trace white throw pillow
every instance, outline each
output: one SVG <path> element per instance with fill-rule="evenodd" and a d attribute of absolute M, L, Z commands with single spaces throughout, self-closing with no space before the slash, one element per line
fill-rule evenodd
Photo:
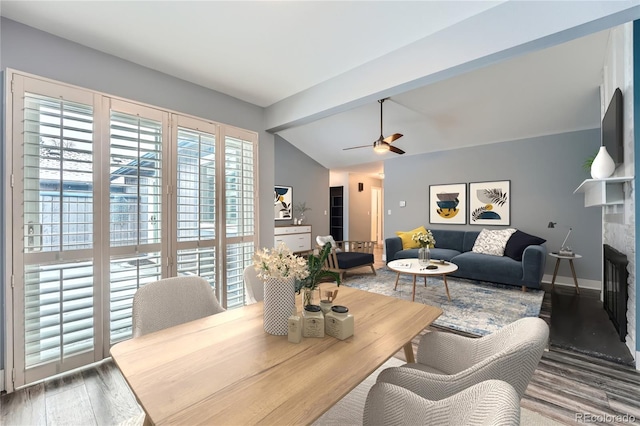
<path fill-rule="evenodd" d="M 316 239 L 316 243 L 321 247 L 325 247 L 323 246 L 330 242 L 332 248 L 334 248 L 337 252 L 341 252 L 342 250 L 338 248 L 333 236 L 329 235 L 327 236 L 317 236 Z"/>
<path fill-rule="evenodd" d="M 472 252 L 497 256 L 503 256 L 506 245 L 509 239 L 516 230 L 517 229 L 510 228 L 502 230 L 493 230 L 483 229 L 478 236 L 472 249 Z"/>

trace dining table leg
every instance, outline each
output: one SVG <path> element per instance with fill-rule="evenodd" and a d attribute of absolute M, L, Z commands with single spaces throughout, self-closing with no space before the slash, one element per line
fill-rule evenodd
<path fill-rule="evenodd" d="M 149 416 L 145 413 L 144 419 L 143 422 L 143 426 L 153 426 L 154 424 L 151 420 Z"/>
<path fill-rule="evenodd" d="M 410 341 L 404 345 L 404 351 L 407 363 L 415 363 L 415 359 L 412 342 Z"/>

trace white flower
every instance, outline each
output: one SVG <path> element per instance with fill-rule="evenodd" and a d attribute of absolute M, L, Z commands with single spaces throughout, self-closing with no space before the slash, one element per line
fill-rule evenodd
<path fill-rule="evenodd" d="M 269 277 L 278 278 L 287 278 L 292 277 L 299 280 L 306 278 L 309 274 L 306 259 L 293 254 L 289 248 L 284 243 L 280 243 L 276 248 L 270 250 L 266 248 L 258 251 L 254 256 L 254 264 L 258 277 L 264 280 Z"/>
<path fill-rule="evenodd" d="M 420 245 L 422 247 L 428 247 L 432 248 L 434 247 L 436 242 L 430 230 L 427 230 L 426 233 L 419 232 L 412 235 L 412 239 L 413 241 L 417 241 Z"/>

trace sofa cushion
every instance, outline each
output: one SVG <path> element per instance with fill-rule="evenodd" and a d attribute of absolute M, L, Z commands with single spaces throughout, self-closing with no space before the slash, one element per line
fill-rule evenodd
<path fill-rule="evenodd" d="M 523 253 L 526 248 L 530 245 L 540 245 L 546 242 L 546 240 L 539 237 L 528 234 L 519 230 L 512 234 L 505 247 L 504 255 L 518 261 L 522 260 Z"/>
<path fill-rule="evenodd" d="M 456 256 L 460 254 L 460 252 L 456 250 L 438 248 L 430 249 L 430 258 L 434 259 L 450 261 Z M 394 259 L 390 259 L 392 260 L 414 258 L 418 258 L 418 249 L 408 249 L 396 252 Z"/>
<path fill-rule="evenodd" d="M 396 231 L 396 235 L 401 238 L 403 247 L 403 249 L 419 248 L 420 244 L 412 239 L 413 235 L 419 232 L 426 234 L 427 230 L 422 226 L 414 229 L 410 231 Z"/>
<path fill-rule="evenodd" d="M 449 249 L 454 250 L 461 252 L 463 251 L 463 244 L 465 233 L 465 231 L 449 230 L 431 230 L 432 233 L 436 242 L 435 244 L 435 248 Z"/>
<path fill-rule="evenodd" d="M 441 248 L 434 248 L 430 250 L 430 257 L 433 259 L 443 260 L 450 261 L 456 256 L 460 254 L 460 252 L 456 250 Z"/>
<path fill-rule="evenodd" d="M 480 233 L 480 231 L 466 231 L 464 237 L 463 246 L 461 252 L 468 252 L 472 251 L 474 245 L 477 238 Z"/>
<path fill-rule="evenodd" d="M 498 256 L 503 256 L 507 242 L 511 236 L 516 230 L 512 228 L 507 228 L 509 229 L 495 230 L 483 229 L 478 236 L 473 247 L 472 251 L 476 253 Z"/>
<path fill-rule="evenodd" d="M 340 253 L 336 253 L 339 269 L 348 269 L 374 263 L 374 255 L 370 253 L 350 252 L 344 252 Z"/>
<path fill-rule="evenodd" d="M 521 282 L 523 275 L 522 263 L 514 260 L 506 256 L 492 256 L 471 252 L 465 252 L 455 257 L 452 262 L 458 266 L 458 270 L 450 275 L 466 278 L 515 285 Z"/>

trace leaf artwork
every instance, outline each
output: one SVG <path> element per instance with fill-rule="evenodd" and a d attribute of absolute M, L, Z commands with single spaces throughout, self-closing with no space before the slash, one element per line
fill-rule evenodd
<path fill-rule="evenodd" d="M 487 211 L 486 207 L 481 207 L 474 210 L 471 215 L 473 220 L 476 221 L 478 220 L 480 215 L 485 212 Z"/>
<path fill-rule="evenodd" d="M 503 193 L 501 189 L 495 188 L 491 189 L 488 189 L 484 190 L 485 195 L 490 198 L 492 202 L 500 206 L 502 206 L 506 203 L 508 196 L 507 198 L 507 193 Z"/>

